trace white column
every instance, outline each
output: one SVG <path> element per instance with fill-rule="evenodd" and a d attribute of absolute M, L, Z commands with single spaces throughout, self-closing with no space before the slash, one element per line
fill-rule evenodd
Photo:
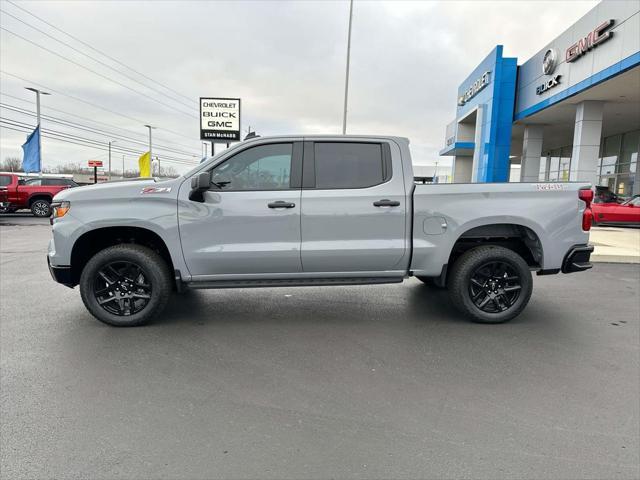
<path fill-rule="evenodd" d="M 455 156 L 453 164 L 453 183 L 470 183 L 472 178 L 472 156 Z"/>
<path fill-rule="evenodd" d="M 540 161 L 542 153 L 543 139 L 543 125 L 525 125 L 521 165 L 520 182 L 537 182 L 539 179 L 540 165 Z"/>
<path fill-rule="evenodd" d="M 478 168 L 480 162 L 481 150 L 485 150 L 481 148 L 482 144 L 482 139 L 484 119 L 484 105 L 480 103 L 477 107 L 476 116 L 476 120 L 474 142 L 474 149 L 472 165 L 471 180 L 473 183 L 477 182 Z"/>
<path fill-rule="evenodd" d="M 570 181 L 585 181 L 590 182 L 593 186 L 597 185 L 598 175 L 597 169 L 601 139 L 602 128 L 603 108 L 604 103 L 600 101 L 585 101 L 577 105 L 574 133 L 573 147 L 570 171 Z"/>

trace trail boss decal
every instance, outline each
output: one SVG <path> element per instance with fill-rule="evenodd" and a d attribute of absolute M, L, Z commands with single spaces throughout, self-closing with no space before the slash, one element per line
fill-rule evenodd
<path fill-rule="evenodd" d="M 564 191 L 568 188 L 565 184 L 557 183 L 546 183 L 542 184 L 536 184 L 536 190 L 539 191 Z"/>

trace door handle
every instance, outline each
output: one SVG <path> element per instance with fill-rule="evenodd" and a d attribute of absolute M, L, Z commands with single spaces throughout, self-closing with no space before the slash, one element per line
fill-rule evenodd
<path fill-rule="evenodd" d="M 292 203 L 283 201 L 275 201 L 277 202 L 272 202 L 268 204 L 268 207 L 273 209 L 284 208 L 294 208 L 296 203 Z"/>
<path fill-rule="evenodd" d="M 377 201 L 372 204 L 376 207 L 395 207 L 400 206 L 400 202 L 398 201 L 393 201 L 386 199 L 382 199 L 384 200 Z"/>

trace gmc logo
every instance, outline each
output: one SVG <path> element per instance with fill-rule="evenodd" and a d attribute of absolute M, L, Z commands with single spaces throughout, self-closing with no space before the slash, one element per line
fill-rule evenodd
<path fill-rule="evenodd" d="M 613 36 L 613 32 L 607 31 L 614 24 L 614 20 L 611 19 L 606 21 L 597 27 L 585 37 L 581 39 L 566 50 L 566 62 L 573 62 L 601 43 L 607 40 Z"/>

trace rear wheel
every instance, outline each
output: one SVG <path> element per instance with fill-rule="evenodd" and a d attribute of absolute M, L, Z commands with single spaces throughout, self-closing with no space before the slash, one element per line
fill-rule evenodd
<path fill-rule="evenodd" d="M 501 323 L 511 320 L 521 313 L 528 303 L 532 292 L 533 283 L 531 273 L 528 266 L 522 257 L 510 250 L 499 246 L 481 246 L 465 252 L 454 264 L 449 279 L 449 290 L 453 304 L 475 322 L 484 323 Z"/>
<path fill-rule="evenodd" d="M 92 315 L 102 322 L 114 326 L 137 326 L 145 324 L 164 309 L 172 290 L 171 278 L 167 264 L 156 252 L 144 246 L 128 244 L 124 244 L 107 248 L 99 252 L 90 259 L 82 272 L 80 280 L 80 291 L 83 302 Z"/>
<path fill-rule="evenodd" d="M 33 201 L 30 208 L 33 215 L 37 217 L 49 217 L 51 213 L 50 201 L 42 199 L 37 200 Z"/>

